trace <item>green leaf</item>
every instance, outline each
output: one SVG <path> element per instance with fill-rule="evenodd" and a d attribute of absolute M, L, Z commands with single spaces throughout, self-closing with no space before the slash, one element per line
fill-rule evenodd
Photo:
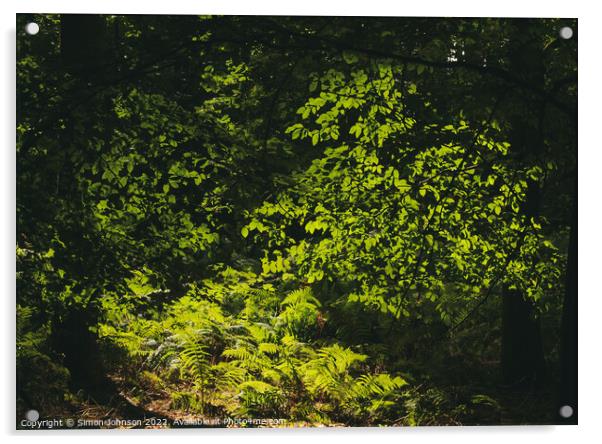
<path fill-rule="evenodd" d="M 315 132 L 312 136 L 311 142 L 312 140 L 312 145 L 314 146 L 318 144 L 319 140 L 320 137 L 318 132 Z"/>

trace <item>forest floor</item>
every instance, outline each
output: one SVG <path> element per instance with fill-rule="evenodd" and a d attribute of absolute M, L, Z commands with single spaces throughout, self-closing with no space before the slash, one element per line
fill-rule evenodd
<path fill-rule="evenodd" d="M 297 421 L 268 422 L 255 424 L 214 416 L 206 415 L 173 409 L 172 401 L 168 393 L 159 391 L 150 391 L 141 396 L 127 382 L 123 375 L 112 374 L 105 392 L 100 397 L 82 396 L 81 392 L 77 399 L 72 400 L 69 414 L 83 420 L 99 423 L 108 419 L 145 419 L 142 425 L 132 428 L 180 428 L 193 427 L 197 428 L 234 427 L 338 427 L 346 424 L 322 424 Z M 439 426 L 452 425 L 515 425 L 520 424 L 541 425 L 554 424 L 554 416 L 550 406 L 554 406 L 553 384 L 537 389 L 514 389 L 497 386 L 487 390 L 481 386 L 454 386 L 445 388 L 450 398 L 461 397 L 466 393 L 479 393 L 495 401 L 484 403 L 471 413 L 470 420 L 460 421 L 443 410 L 435 414 L 429 421 L 419 425 Z M 436 415 L 438 420 L 432 420 Z"/>

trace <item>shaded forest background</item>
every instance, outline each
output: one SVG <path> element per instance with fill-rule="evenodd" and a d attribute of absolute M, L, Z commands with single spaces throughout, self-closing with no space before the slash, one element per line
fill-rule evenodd
<path fill-rule="evenodd" d="M 198 418 L 283 418 L 296 425 L 439 425 L 576 423 L 577 22 L 572 19 L 444 19 L 426 18 L 17 15 L 17 30 L 32 20 L 41 25 L 38 35 L 17 35 L 17 422 L 33 407 L 45 418 Z M 573 405 L 576 414 L 567 419 L 557 416 L 560 405 Z M 570 26 L 576 34 L 567 40 L 558 37 L 561 26 Z"/>

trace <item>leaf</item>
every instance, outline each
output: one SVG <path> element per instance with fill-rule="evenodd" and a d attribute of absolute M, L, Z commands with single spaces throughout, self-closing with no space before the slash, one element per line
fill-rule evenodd
<path fill-rule="evenodd" d="M 318 144 L 319 140 L 320 137 L 318 132 L 315 132 L 312 136 L 311 142 L 312 140 L 312 145 L 314 146 Z"/>
<path fill-rule="evenodd" d="M 343 58 L 347 64 L 353 64 L 357 62 L 359 60 L 358 59 L 357 55 L 351 52 L 347 51 L 343 51 Z"/>

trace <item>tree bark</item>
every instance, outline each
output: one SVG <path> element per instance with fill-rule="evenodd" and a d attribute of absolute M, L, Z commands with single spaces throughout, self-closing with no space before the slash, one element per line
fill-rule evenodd
<path fill-rule="evenodd" d="M 577 247 L 578 241 L 576 200 L 572 220 L 567 262 L 567 268 L 565 292 L 563 305 L 561 339 L 560 356 L 560 384 L 556 415 L 559 422 L 567 424 L 577 424 L 578 378 L 577 374 L 578 366 L 578 337 L 577 318 L 578 264 Z M 559 414 L 562 406 L 570 406 L 573 411 L 573 415 L 567 418 Z"/>
<path fill-rule="evenodd" d="M 539 320 L 535 316 L 532 302 L 524 298 L 522 292 L 505 288 L 503 292 L 502 351 L 502 370 L 504 382 L 515 387 L 528 387 L 540 382 L 545 377 L 545 365 Z"/>
<path fill-rule="evenodd" d="M 54 349 L 63 355 L 63 363 L 70 372 L 72 387 L 76 389 L 84 388 L 90 392 L 101 392 L 106 385 L 106 378 L 100 356 L 100 350 L 96 335 L 89 330 L 98 321 L 98 313 L 93 301 L 84 305 L 80 303 L 67 303 L 62 307 L 57 307 L 52 320 L 52 339 Z M 63 14 L 61 18 L 61 54 L 64 72 L 71 74 L 81 84 L 88 85 L 99 81 L 102 76 L 100 69 L 105 60 L 107 44 L 106 23 L 104 16 L 92 14 Z M 70 121 L 70 128 L 74 127 L 77 121 L 84 128 L 91 127 L 88 115 L 95 115 L 86 111 L 93 109 L 94 103 L 83 103 L 81 112 Z M 64 136 L 63 146 L 74 151 L 83 149 L 73 144 L 68 132 Z M 65 155 L 66 160 L 62 166 L 65 177 L 73 177 L 72 166 Z M 83 276 L 87 270 L 78 270 Z"/>
<path fill-rule="evenodd" d="M 525 296 L 522 291 L 511 289 L 505 284 L 503 291 L 501 368 L 504 384 L 516 387 L 530 387 L 541 382 L 545 375 L 545 362 L 542 343 L 540 324 L 532 301 Z M 517 165 L 528 164 L 542 155 L 543 148 L 543 137 L 537 122 L 540 122 L 543 105 L 539 98 L 525 96 L 520 99 L 520 106 L 510 111 L 512 156 Z M 529 36 L 529 21 L 518 19 L 515 31 L 515 39 L 511 44 L 509 57 L 512 70 L 525 81 L 541 88 L 544 84 L 544 74 L 543 53 L 537 42 Z M 528 220 L 539 215 L 540 211 L 541 190 L 539 184 L 529 180 L 525 204 L 521 210 Z"/>

